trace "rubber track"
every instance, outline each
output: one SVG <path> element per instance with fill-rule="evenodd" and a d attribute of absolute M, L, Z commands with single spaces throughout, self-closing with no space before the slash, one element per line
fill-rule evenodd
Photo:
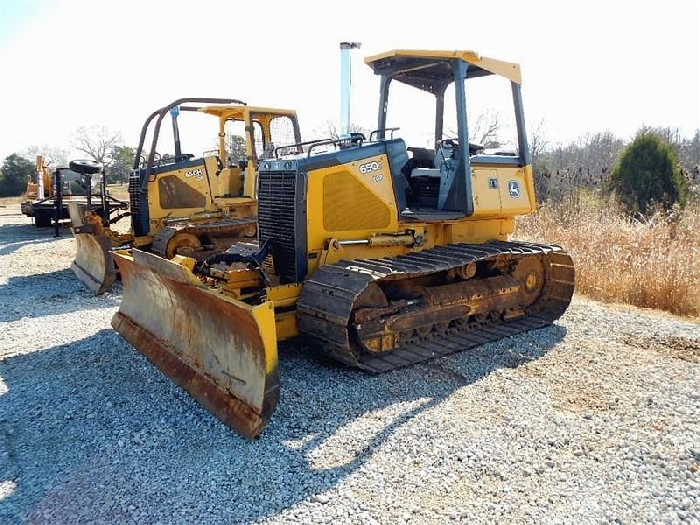
<path fill-rule="evenodd" d="M 320 268 L 306 281 L 297 305 L 297 320 L 301 331 L 316 341 L 321 349 L 332 357 L 353 366 L 377 373 L 413 364 L 473 347 L 519 333 L 547 326 L 562 315 L 570 303 L 574 288 L 574 270 L 571 258 L 559 246 L 499 241 L 483 244 L 456 244 L 439 247 L 393 258 L 346 260 Z M 507 322 L 481 324 L 469 330 L 450 330 L 445 334 L 430 337 L 419 342 L 411 342 L 387 354 L 372 354 L 357 349 L 351 330 L 351 316 L 355 301 L 371 281 L 412 278 L 502 256 L 518 257 L 543 254 L 549 264 L 546 268 L 546 282 L 541 297 L 526 310 L 526 315 Z"/>
<path fill-rule="evenodd" d="M 236 231 L 244 229 L 251 224 L 256 225 L 256 218 L 245 217 L 247 218 L 230 218 L 225 220 L 214 222 L 189 222 L 165 227 L 154 236 L 151 251 L 160 256 L 165 257 L 167 253 L 167 246 L 171 239 L 176 235 L 182 233 L 190 233 L 201 239 L 202 235 L 208 234 L 214 237 L 225 237 L 235 233 Z"/>

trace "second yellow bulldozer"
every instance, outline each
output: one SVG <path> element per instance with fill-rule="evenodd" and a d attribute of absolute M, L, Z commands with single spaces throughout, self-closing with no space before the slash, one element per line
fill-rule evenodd
<path fill-rule="evenodd" d="M 259 159 L 271 155 L 275 148 L 300 142 L 300 133 L 296 113 L 292 110 L 249 106 L 236 99 L 198 98 L 182 98 L 154 111 L 143 125 L 129 182 L 130 211 L 109 220 L 109 215 L 90 212 L 84 206 L 70 205 L 72 228 L 77 246 L 76 258 L 72 266 L 73 271 L 94 293 L 101 294 L 108 290 L 117 278 L 117 271 L 110 252 L 116 247 L 135 246 L 166 257 L 182 253 L 200 259 L 213 252 L 225 249 L 238 239 L 254 238 L 256 234 L 256 217 L 255 186 Z M 212 138 L 217 137 L 216 149 L 199 156 L 184 152 L 179 121 L 181 112 L 204 114 L 215 118 L 219 126 L 208 134 Z M 130 232 L 119 232 L 114 223 L 130 215 L 131 220 Z M 169 115 L 172 126 L 170 136 L 166 137 L 162 124 Z"/>
<path fill-rule="evenodd" d="M 536 211 L 531 158 L 526 136 L 519 66 L 466 51 L 395 50 L 364 60 L 380 78 L 378 129 L 367 138 L 353 133 L 312 145 L 307 152 L 261 161 L 258 178 L 258 244 L 241 243 L 199 262 L 187 257 L 164 258 L 137 250 L 114 254 L 124 279 L 124 298 L 111 323 L 120 334 L 232 428 L 249 438 L 257 436 L 268 423 L 279 397 L 278 341 L 302 335 L 319 351 L 347 365 L 373 372 L 384 372 L 551 324 L 568 308 L 574 288 L 573 260 L 559 247 L 510 240 L 516 216 Z M 505 83 L 516 137 L 513 147 L 469 143 L 467 93 L 477 92 L 484 77 Z M 421 92 L 432 100 L 433 116 L 395 114 L 422 125 L 417 141 L 429 134 L 428 146 L 408 147 L 402 138 L 391 138 L 389 92 L 395 86 L 407 94 Z"/>

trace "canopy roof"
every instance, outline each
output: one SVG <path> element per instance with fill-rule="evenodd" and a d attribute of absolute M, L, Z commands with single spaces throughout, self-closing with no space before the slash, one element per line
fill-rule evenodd
<path fill-rule="evenodd" d="M 521 84 L 521 73 L 519 64 L 506 62 L 482 56 L 473 51 L 466 50 L 444 51 L 414 50 L 394 50 L 377 55 L 365 58 L 365 63 L 371 67 L 376 74 L 387 75 L 401 82 L 426 91 L 435 92 L 454 81 L 453 71 L 451 64 L 454 59 L 460 59 L 468 63 L 467 78 L 483 76 L 494 74 L 504 77 L 516 83 Z"/>
<path fill-rule="evenodd" d="M 285 115 L 292 117 L 296 116 L 295 110 L 251 106 L 247 105 L 210 105 L 198 109 L 198 111 L 217 116 L 219 118 L 239 120 L 244 120 L 246 113 L 256 114 Z"/>

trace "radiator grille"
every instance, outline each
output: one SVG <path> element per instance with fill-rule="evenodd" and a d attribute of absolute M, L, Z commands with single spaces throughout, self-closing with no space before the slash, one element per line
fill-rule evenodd
<path fill-rule="evenodd" d="M 141 177 L 140 170 L 133 170 L 129 176 L 128 189 L 130 200 L 130 210 L 132 217 L 132 224 L 135 230 L 134 235 L 141 236 L 147 234 L 147 231 L 139 231 L 143 229 L 142 225 L 144 210 L 142 209 L 141 188 Z"/>
<path fill-rule="evenodd" d="M 261 245 L 269 239 L 274 239 L 273 250 L 273 257 L 275 273 L 279 276 L 282 283 L 296 282 L 297 270 L 295 251 L 295 195 L 296 171 L 259 172 L 259 174 L 258 205 L 258 223 L 260 241 Z"/>

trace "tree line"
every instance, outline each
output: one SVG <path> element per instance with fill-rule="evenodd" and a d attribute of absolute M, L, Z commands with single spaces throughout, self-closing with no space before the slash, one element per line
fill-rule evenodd
<path fill-rule="evenodd" d="M 104 166 L 107 183 L 111 184 L 127 182 L 134 162 L 135 148 L 124 145 L 121 134 L 103 126 L 93 126 L 88 128 L 81 127 L 77 129 L 71 142 L 72 147 L 83 154 L 83 158 L 99 162 Z M 4 159 L 0 172 L 0 197 L 21 195 L 26 191 L 28 180 L 35 181 L 36 159 L 39 155 L 43 156 L 45 165 L 53 169 L 59 167 L 67 167 L 69 159 L 67 150 L 47 145 L 38 146 L 34 144 L 23 151 L 11 154 Z"/>
<path fill-rule="evenodd" d="M 614 190 L 613 176 L 625 150 L 643 136 L 652 137 L 667 148 L 646 142 L 646 148 L 661 148 L 673 166 L 667 178 L 676 179 L 679 195 L 673 199 L 673 188 L 664 190 L 672 201 L 681 201 L 684 194 L 700 186 L 700 128 L 691 138 L 683 137 L 677 128 L 641 128 L 630 143 L 608 132 L 586 135 L 568 144 L 552 144 L 544 134 L 544 122 L 540 123 L 530 130 L 529 143 L 532 155 L 537 196 L 540 202 L 551 201 L 556 202 L 577 198 L 578 190 L 586 188 L 596 191 Z M 80 127 L 73 136 L 72 147 L 87 157 L 104 165 L 108 184 L 127 182 L 134 161 L 135 148 L 124 145 L 121 134 L 103 126 Z M 48 146 L 33 146 L 22 152 L 10 155 L 4 160 L 0 173 L 0 196 L 20 195 L 25 191 L 28 179 L 34 176 L 36 155 L 43 155 L 48 167 L 67 166 L 67 151 Z M 483 143 L 498 144 L 499 120 L 486 115 L 475 127 Z M 623 199 L 637 186 L 636 190 L 653 191 L 655 173 L 645 172 L 645 176 L 636 178 L 632 176 L 626 185 L 617 184 L 618 193 L 622 193 Z M 657 165 L 656 172 L 663 172 Z"/>
<path fill-rule="evenodd" d="M 614 191 L 623 205 L 633 212 L 646 213 L 655 204 L 667 209 L 675 203 L 684 204 L 687 195 L 700 193 L 700 128 L 690 138 L 684 137 L 677 128 L 642 126 L 629 143 L 609 132 L 586 135 L 566 145 L 559 144 L 552 146 L 537 129 L 530 136 L 536 192 L 541 203 L 547 201 L 559 203 L 567 200 L 574 201 L 580 197 L 582 189 L 608 194 Z"/>

